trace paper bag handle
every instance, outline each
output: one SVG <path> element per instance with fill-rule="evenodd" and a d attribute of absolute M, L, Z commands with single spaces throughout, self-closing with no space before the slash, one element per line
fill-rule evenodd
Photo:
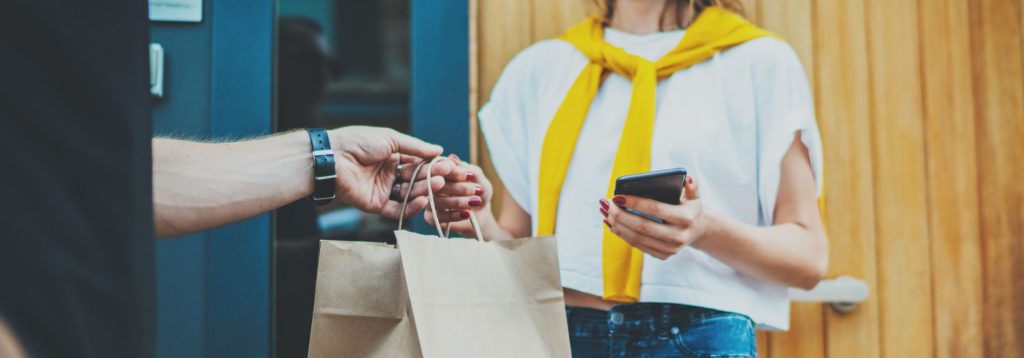
<path fill-rule="evenodd" d="M 418 163 L 411 176 L 413 184 L 419 173 L 425 163 L 427 167 L 426 180 L 427 185 L 429 209 L 430 209 L 434 219 L 434 223 L 439 237 L 445 238 L 449 238 L 450 234 L 450 227 L 446 223 L 444 230 L 442 230 L 442 224 L 439 222 L 432 188 L 429 184 L 431 180 L 433 164 L 446 158 L 443 157 L 436 157 L 428 162 L 425 161 Z M 399 222 L 398 229 L 402 230 L 406 210 L 408 205 L 412 190 L 412 184 L 406 193 L 403 200 L 399 216 Z M 475 232 L 477 241 L 483 241 L 482 231 L 473 211 L 469 211 L 470 215 L 470 222 Z"/>
<path fill-rule="evenodd" d="M 404 194 L 402 202 L 398 220 L 398 231 L 403 229 L 404 218 L 406 217 L 406 212 L 414 183 L 415 183 L 415 179 L 422 168 L 427 162 L 424 161 L 417 164 L 412 173 L 411 178 L 410 189 Z"/>

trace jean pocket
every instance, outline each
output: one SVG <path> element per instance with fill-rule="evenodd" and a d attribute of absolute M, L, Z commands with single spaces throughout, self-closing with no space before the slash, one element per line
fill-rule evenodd
<path fill-rule="evenodd" d="M 695 320 L 685 327 L 678 327 L 678 331 L 674 328 L 673 344 L 685 355 L 704 358 L 735 357 L 756 357 L 756 339 L 753 324 L 749 318 L 738 314 L 721 314 Z"/>

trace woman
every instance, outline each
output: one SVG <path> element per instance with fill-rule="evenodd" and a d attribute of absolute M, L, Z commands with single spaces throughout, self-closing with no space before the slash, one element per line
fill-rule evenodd
<path fill-rule="evenodd" d="M 788 329 L 787 286 L 812 288 L 827 271 L 827 244 L 816 202 L 821 175 L 821 145 L 808 84 L 797 56 L 787 44 L 741 18 L 736 0 L 596 0 L 597 14 L 556 39 L 540 42 L 521 52 L 508 64 L 479 118 L 496 169 L 506 187 L 499 221 L 489 209 L 490 183 L 478 169 L 470 182 L 449 184 L 451 193 L 476 191 L 477 196 L 451 197 L 439 201 L 455 231 L 471 235 L 466 210 L 478 210 L 483 235 L 490 240 L 555 234 L 557 241 L 573 353 L 577 356 L 756 356 L 754 328 Z M 690 172 L 679 205 L 669 205 L 638 197 L 612 196 L 612 182 L 621 175 L 684 166 Z M 664 225 L 624 211 L 630 207 L 667 220 Z"/>

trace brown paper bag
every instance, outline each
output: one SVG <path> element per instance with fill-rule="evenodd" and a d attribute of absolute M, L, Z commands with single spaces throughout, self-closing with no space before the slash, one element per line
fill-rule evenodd
<path fill-rule="evenodd" d="M 399 250 L 385 244 L 335 241 L 321 241 L 313 316 L 309 346 L 309 357 L 421 357 L 414 326 L 408 314 L 408 298 L 402 275 Z"/>
<path fill-rule="evenodd" d="M 424 357 L 569 357 L 570 353 L 563 293 L 561 288 L 556 245 L 553 237 L 520 239 L 500 242 L 484 242 L 475 215 L 469 216 L 478 239 L 446 239 L 440 224 L 434 223 L 439 236 L 429 236 L 398 230 L 396 234 L 411 310 Z M 428 189 L 429 208 L 438 218 L 432 191 Z M 436 159 L 427 167 L 427 179 L 429 183 L 431 168 Z"/>
<path fill-rule="evenodd" d="M 318 357 L 570 357 L 569 340 L 557 260 L 556 246 L 553 238 L 535 238 L 501 242 L 487 242 L 470 239 L 447 239 L 440 224 L 435 223 L 439 236 L 428 236 L 401 230 L 403 222 L 400 218 L 397 234 L 398 249 L 380 244 L 321 241 L 321 246 L 309 356 Z M 433 193 L 428 189 L 430 208 L 436 214 Z M 482 237 L 475 216 L 470 216 L 478 237 Z M 412 173 L 415 178 L 424 164 L 420 164 Z M 402 217 L 409 198 L 407 193 L 403 204 Z"/>
<path fill-rule="evenodd" d="M 570 357 L 568 331 L 560 282 L 554 238 L 550 237 L 498 242 L 481 242 L 465 239 L 445 239 L 399 230 L 396 234 L 411 305 L 424 357 Z"/>

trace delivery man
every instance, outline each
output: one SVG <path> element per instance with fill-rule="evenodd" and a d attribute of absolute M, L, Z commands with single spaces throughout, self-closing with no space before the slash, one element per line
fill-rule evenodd
<path fill-rule="evenodd" d="M 306 197 L 323 204 L 337 199 L 364 210 L 396 217 L 399 204 L 391 199 L 399 161 L 412 162 L 441 154 L 441 148 L 387 129 L 363 127 L 302 131 L 236 143 L 204 143 L 152 138 L 148 75 L 148 21 L 146 1 L 88 1 L 14 0 L 4 3 L 0 21 L 0 200 L 0 356 L 20 352 L 43 357 L 146 357 L 154 355 L 155 325 L 154 238 L 182 235 L 245 219 Z M 426 183 L 400 185 L 397 192 L 424 192 Z M 465 176 L 452 166 L 435 167 L 436 175 Z M 421 196 L 412 203 L 413 214 L 426 204 Z"/>

